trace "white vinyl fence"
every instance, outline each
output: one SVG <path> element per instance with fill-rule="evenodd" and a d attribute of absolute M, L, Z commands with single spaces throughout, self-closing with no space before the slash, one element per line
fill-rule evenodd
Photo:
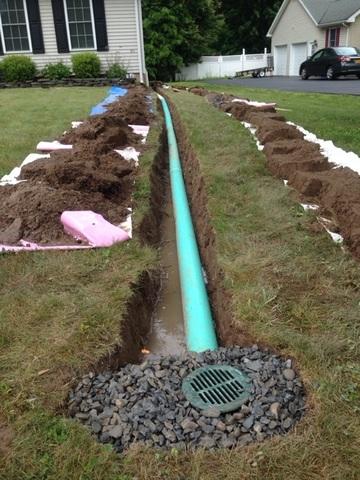
<path fill-rule="evenodd" d="M 176 77 L 177 80 L 198 80 L 210 78 L 229 77 L 234 77 L 239 72 L 261 69 L 267 68 L 271 66 L 271 55 L 267 53 L 266 48 L 263 53 L 255 54 L 246 54 L 244 49 L 242 55 L 218 56 L 203 56 L 198 64 L 193 64 L 186 67 L 183 67 Z"/>

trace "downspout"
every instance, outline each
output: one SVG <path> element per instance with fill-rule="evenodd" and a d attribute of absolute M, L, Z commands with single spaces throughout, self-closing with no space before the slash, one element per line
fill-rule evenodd
<path fill-rule="evenodd" d="M 344 24 L 343 24 L 345 28 L 346 26 L 347 31 L 346 29 L 346 46 L 349 46 L 349 37 L 350 25 Z"/>
<path fill-rule="evenodd" d="M 136 0 L 136 15 L 137 31 L 138 49 L 138 53 L 140 70 L 139 74 L 140 78 L 140 82 L 146 84 L 146 86 L 149 86 L 149 82 L 146 68 L 144 48 L 143 24 L 141 0 Z"/>
<path fill-rule="evenodd" d="M 194 352 L 201 352 L 207 350 L 216 350 L 218 345 L 208 297 L 206 289 L 198 247 L 194 230 L 183 177 L 176 137 L 169 108 L 165 99 L 159 95 L 164 113 L 167 133 L 169 152 L 171 189 L 175 221 L 176 229 L 176 237 L 182 299 L 186 336 L 187 350 Z"/>

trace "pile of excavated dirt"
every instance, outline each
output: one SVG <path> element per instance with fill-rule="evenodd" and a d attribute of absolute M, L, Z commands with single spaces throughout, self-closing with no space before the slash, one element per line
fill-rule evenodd
<path fill-rule="evenodd" d="M 83 142 L 90 142 L 94 144 L 94 146 L 104 146 L 109 150 L 116 148 L 124 147 L 137 144 L 141 142 L 141 137 L 133 133 L 133 131 L 124 120 L 117 115 L 111 115 L 107 113 L 103 115 L 91 117 L 78 127 L 63 135 L 60 140 L 63 144 L 77 145 Z"/>
<path fill-rule="evenodd" d="M 134 125 L 149 125 L 154 117 L 151 105 L 151 97 L 148 90 L 143 87 L 137 87 L 129 90 L 127 96 L 129 101 L 123 102 L 118 102 L 111 105 L 109 109 L 109 115 L 116 115 L 121 117 L 127 124 Z"/>
<path fill-rule="evenodd" d="M 194 88 L 190 88 L 189 91 L 194 94 L 201 96 L 206 96 L 210 93 L 209 92 L 207 89 L 200 87 L 192 87 Z"/>
<path fill-rule="evenodd" d="M 141 150 L 141 136 L 134 134 L 132 129 L 128 127 L 128 120 L 122 118 L 122 111 L 133 111 L 150 121 L 149 103 L 145 95 L 147 91 L 142 87 L 131 88 L 130 93 L 110 106 L 110 110 L 104 114 L 89 118 L 84 124 L 65 135 L 61 140 L 73 145 L 73 149 L 51 153 L 50 159 L 40 159 L 23 167 L 20 178 L 25 181 L 15 185 L 0 186 L 0 244 L 16 245 L 21 239 L 42 244 L 65 244 L 74 243 L 74 239 L 65 234 L 60 219 L 62 212 L 66 210 L 91 210 L 102 215 L 111 223 L 118 224 L 125 219 L 132 204 L 132 194 L 136 172 L 136 167 L 134 161 L 127 161 L 113 149 L 134 146 Z"/>
<path fill-rule="evenodd" d="M 42 159 L 24 166 L 21 173 L 21 179 L 42 182 L 56 189 L 73 190 L 80 192 L 89 193 L 94 192 L 102 194 L 106 199 L 120 203 L 128 199 L 133 187 L 135 171 L 135 165 L 133 161 L 127 161 L 121 157 L 118 153 L 113 150 L 101 155 L 94 155 L 91 150 L 86 148 L 76 149 L 73 152 L 68 150 L 55 152 L 51 155 L 50 159 Z"/>
<path fill-rule="evenodd" d="M 294 171 L 289 178 L 289 185 L 299 191 L 303 199 L 311 203 L 315 203 L 321 206 L 324 215 L 335 218 L 339 227 L 341 234 L 344 238 L 347 245 L 353 254 L 360 259 L 360 178 L 357 173 L 348 168 L 338 168 L 321 172 L 314 172 Z"/>
<path fill-rule="evenodd" d="M 302 201 L 316 204 L 320 206 L 320 213 L 330 218 L 336 224 L 335 229 L 339 230 L 351 252 L 360 259 L 360 176 L 355 172 L 347 168 L 335 168 L 322 154 L 319 146 L 304 139 L 304 135 L 294 126 L 286 123 L 285 118 L 277 113 L 275 108 L 271 106 L 259 107 L 238 102 L 233 102 L 235 96 L 201 91 L 196 93 L 205 96 L 208 102 L 225 112 L 230 113 L 239 120 L 248 122 L 256 128 L 256 135 L 258 139 L 264 146 L 264 151 L 268 168 L 275 175 L 289 181 L 289 185 L 299 192 Z"/>
<path fill-rule="evenodd" d="M 54 188 L 45 183 L 30 181 L 11 186 L 0 187 L 0 243 L 11 245 L 16 244 L 22 239 L 42 244 L 74 244 L 74 239 L 65 234 L 60 221 L 61 213 L 67 210 L 91 210 L 101 214 L 110 222 L 117 223 L 126 217 L 128 203 L 122 205 L 107 199 L 102 193 L 78 191 L 68 189 Z"/>
<path fill-rule="evenodd" d="M 285 434 L 294 427 L 304 414 L 306 407 L 305 390 L 291 359 L 284 359 L 254 345 L 249 348 L 234 347 L 230 348 L 221 348 L 213 352 L 208 351 L 200 354 L 188 353 L 181 356 L 168 356 L 164 357 L 151 355 L 140 365 L 128 365 L 118 371 L 98 374 L 91 373 L 85 376 L 70 394 L 69 403 L 70 414 L 88 427 L 101 442 L 113 444 L 117 451 L 122 452 L 135 443 L 157 448 L 228 448 L 245 445 L 271 437 Z M 185 398 L 181 388 L 184 378 L 198 367 L 215 364 L 230 365 L 241 370 L 249 379 L 251 385 L 248 397 L 237 411 L 225 414 L 213 407 L 203 411 L 192 406 Z"/>
<path fill-rule="evenodd" d="M 132 129 L 127 125 L 149 125 L 154 115 L 151 112 L 151 97 L 148 90 L 144 86 L 130 88 L 127 94 L 116 102 L 108 106 L 106 113 L 88 118 L 85 122 L 75 129 L 73 129 L 66 133 L 59 139 L 62 143 L 69 144 L 75 144 L 84 141 L 90 141 L 96 145 L 100 144 L 105 145 L 110 149 L 136 145 L 141 144 L 142 137 L 134 134 Z"/>

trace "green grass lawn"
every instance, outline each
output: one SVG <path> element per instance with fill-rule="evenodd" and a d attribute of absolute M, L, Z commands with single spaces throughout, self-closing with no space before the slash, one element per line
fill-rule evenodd
<path fill-rule="evenodd" d="M 254 89 L 238 86 L 209 84 L 205 82 L 180 82 L 174 85 L 187 87 L 196 86 L 201 86 L 211 91 L 224 92 L 253 100 L 269 102 L 276 102 L 279 107 L 290 111 L 279 112 L 284 114 L 287 119 L 296 123 L 326 140 L 331 140 L 338 146 L 348 151 L 353 151 L 360 156 L 360 116 L 360 96 L 289 92 L 260 89 Z"/>
<path fill-rule="evenodd" d="M 311 228 L 313 217 L 304 213 L 281 182 L 266 172 L 264 155 L 257 151 L 254 140 L 240 123 L 212 107 L 201 97 L 185 93 L 169 93 L 177 108 L 200 163 L 209 201 L 209 210 L 217 236 L 217 259 L 224 272 L 224 284 L 232 296 L 232 307 L 236 324 L 262 342 L 295 359 L 309 392 L 309 410 L 307 415 L 290 435 L 245 448 L 231 451 L 165 452 L 136 448 L 123 456 L 115 455 L 109 447 L 97 444 L 83 427 L 53 412 L 68 386 L 61 383 L 54 374 L 83 371 L 91 360 L 98 357 L 119 341 L 118 332 L 124 300 L 129 293 L 128 285 L 140 271 L 153 265 L 157 253 L 141 246 L 135 241 L 106 250 L 51 255 L 47 254 L 0 256 L 0 425 L 0 436 L 10 438 L 5 461 L 0 462 L 0 480 L 347 480 L 358 480 L 360 468 L 360 402 L 359 333 L 360 277 L 359 264 L 332 242 L 326 234 L 314 234 Z M 346 140 L 345 127 L 338 124 L 338 118 L 349 118 L 349 104 L 338 104 L 336 120 L 330 108 L 324 106 L 319 115 L 309 95 L 299 98 L 298 94 L 262 93 L 257 91 L 254 99 L 279 100 L 270 96 L 283 95 L 282 108 L 296 107 L 287 116 L 320 135 L 340 143 Z M 142 158 L 143 172 L 137 186 L 140 210 L 144 207 L 149 185 L 147 177 L 152 154 L 156 147 L 157 135 L 153 129 L 149 152 Z M 56 135 L 67 126 L 69 120 L 84 115 L 93 101 L 84 101 L 84 112 L 70 112 L 52 135 Z M 43 130 L 38 130 L 22 155 L 30 151 L 38 140 L 51 135 L 47 121 Z M 31 123 L 23 121 L 21 128 L 25 137 Z M 66 102 L 67 89 L 62 98 L 59 90 L 58 102 Z M 20 95 L 27 96 L 28 91 L 8 92 Z M 352 149 L 360 151 L 358 138 Z M 12 166 L 23 158 L 13 158 Z M 45 369 L 50 369 L 49 374 L 39 375 Z M 337 131 L 337 140 L 331 133 Z"/>

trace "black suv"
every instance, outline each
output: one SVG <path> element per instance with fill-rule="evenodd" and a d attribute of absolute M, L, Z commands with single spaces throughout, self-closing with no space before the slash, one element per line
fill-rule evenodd
<path fill-rule="evenodd" d="M 328 79 L 333 80 L 342 75 L 356 75 L 360 80 L 360 50 L 355 47 L 334 47 L 322 49 L 317 52 L 304 62 L 300 66 L 299 74 L 303 80 L 307 80 L 311 76 L 326 76 Z"/>

